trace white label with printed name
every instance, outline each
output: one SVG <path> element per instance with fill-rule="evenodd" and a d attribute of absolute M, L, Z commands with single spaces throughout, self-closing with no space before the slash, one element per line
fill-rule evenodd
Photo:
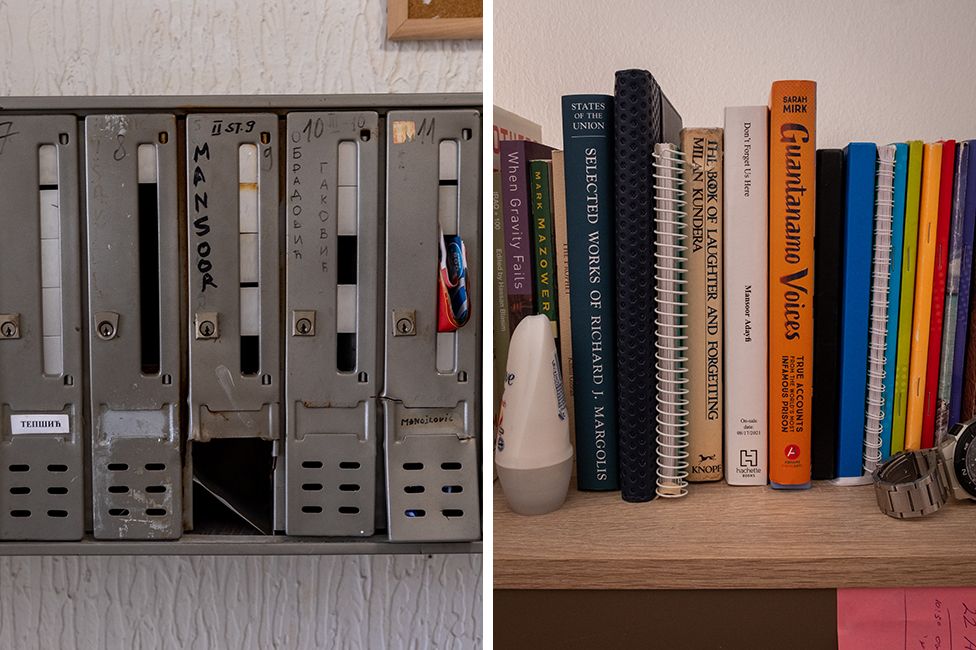
<path fill-rule="evenodd" d="M 45 414 L 41 415 L 11 415 L 11 430 L 12 434 L 65 434 L 69 433 L 69 416 L 64 414 L 56 414 L 50 415 Z"/>

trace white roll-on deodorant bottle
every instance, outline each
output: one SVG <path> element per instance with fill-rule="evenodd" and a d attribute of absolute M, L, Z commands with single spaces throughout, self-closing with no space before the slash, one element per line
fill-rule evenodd
<path fill-rule="evenodd" d="M 508 354 L 507 369 L 496 443 L 495 463 L 501 487 L 512 510 L 523 515 L 544 514 L 558 509 L 565 501 L 571 477 L 573 455 L 560 368 L 550 320 L 545 315 L 524 317 L 513 333 Z"/>

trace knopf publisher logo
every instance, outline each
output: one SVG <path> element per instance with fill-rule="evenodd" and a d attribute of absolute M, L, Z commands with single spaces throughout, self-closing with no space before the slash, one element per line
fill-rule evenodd
<path fill-rule="evenodd" d="M 794 444 L 790 444 L 785 447 L 784 452 L 785 455 L 788 460 L 798 460 L 800 455 L 800 449 L 798 445 Z"/>

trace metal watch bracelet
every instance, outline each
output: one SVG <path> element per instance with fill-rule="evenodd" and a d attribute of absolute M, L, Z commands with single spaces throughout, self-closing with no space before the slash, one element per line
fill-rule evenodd
<path fill-rule="evenodd" d="M 950 482 L 945 464 L 938 448 L 901 452 L 879 466 L 875 473 L 875 488 L 878 505 L 882 512 L 894 518 L 914 518 L 933 514 L 943 507 L 949 498 Z"/>

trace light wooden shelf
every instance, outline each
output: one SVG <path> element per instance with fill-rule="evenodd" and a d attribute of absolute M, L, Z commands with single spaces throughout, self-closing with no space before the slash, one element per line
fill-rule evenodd
<path fill-rule="evenodd" d="M 619 493 L 581 493 L 572 488 L 564 508 L 544 516 L 526 517 L 511 512 L 496 481 L 494 497 L 494 588 L 505 589 L 756 589 L 976 585 L 976 503 L 953 502 L 927 519 L 897 520 L 879 513 L 872 486 L 840 487 L 818 482 L 808 491 L 777 491 L 762 487 L 732 487 L 722 483 L 694 484 L 687 498 L 636 504 L 622 502 Z"/>

